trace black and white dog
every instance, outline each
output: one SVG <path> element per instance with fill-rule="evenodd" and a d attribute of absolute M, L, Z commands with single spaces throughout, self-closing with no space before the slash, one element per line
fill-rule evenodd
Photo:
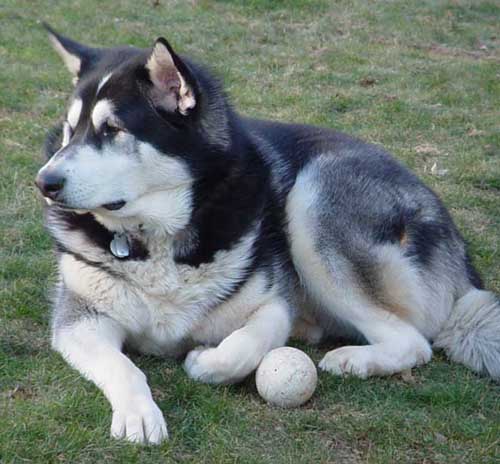
<path fill-rule="evenodd" d="M 124 345 L 144 353 L 185 358 L 185 370 L 191 378 L 210 383 L 235 383 L 252 372 L 269 350 L 284 345 L 292 333 L 314 342 L 324 335 L 350 335 L 358 343 L 328 352 L 318 366 L 336 375 L 350 374 L 361 377 L 392 374 L 430 361 L 433 345 L 444 348 L 452 359 L 495 378 L 500 378 L 500 307 L 497 297 L 484 289 L 468 258 L 465 246 L 447 211 L 434 193 L 382 149 L 331 130 L 244 118 L 233 110 L 217 82 L 202 66 L 176 54 L 166 40 L 158 39 L 152 49 L 85 47 L 49 29 L 50 39 L 76 80 L 65 122 L 49 136 L 46 147 L 48 159 L 35 180 L 47 202 L 46 224 L 56 243 L 59 273 L 52 323 L 53 346 L 74 367 L 100 387 L 113 407 L 111 435 L 132 441 L 158 443 L 168 436 L 163 415 L 153 400 L 144 374 L 121 352 Z"/>

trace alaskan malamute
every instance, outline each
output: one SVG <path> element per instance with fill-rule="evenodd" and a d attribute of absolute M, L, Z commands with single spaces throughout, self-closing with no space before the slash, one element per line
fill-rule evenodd
<path fill-rule="evenodd" d="M 176 53 L 165 39 L 159 38 L 150 50 L 131 47 L 90 48 L 64 37 L 47 27 L 52 43 L 73 75 L 75 87 L 64 122 L 49 135 L 46 146 L 48 159 L 35 180 L 46 201 L 46 225 L 56 244 L 59 274 L 52 320 L 52 345 L 75 368 L 101 388 L 113 407 L 111 435 L 136 442 L 159 443 L 168 436 L 163 414 L 154 402 L 145 376 L 121 350 L 125 347 L 162 356 L 185 356 L 184 367 L 190 378 L 209 383 L 235 383 L 254 371 L 267 351 L 285 344 L 292 334 L 313 342 L 327 335 L 349 335 L 356 344 L 327 352 L 318 367 L 335 375 L 371 376 L 392 374 L 430 361 L 432 344 L 445 349 L 451 359 L 498 379 L 500 375 L 500 305 L 496 295 L 485 290 L 469 260 L 464 242 L 445 207 L 432 191 L 381 148 L 328 129 L 251 119 L 239 115 L 230 105 L 219 84 L 204 67 Z"/>

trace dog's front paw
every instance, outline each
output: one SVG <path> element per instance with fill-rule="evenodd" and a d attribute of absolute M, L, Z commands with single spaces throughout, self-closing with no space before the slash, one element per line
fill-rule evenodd
<path fill-rule="evenodd" d="M 220 355 L 220 351 L 216 348 L 210 348 L 201 346 L 189 352 L 184 363 L 184 368 L 190 378 L 201 382 L 213 384 L 226 384 L 236 382 L 235 375 L 237 370 L 229 358 Z"/>
<path fill-rule="evenodd" d="M 184 368 L 189 377 L 195 380 L 207 383 L 218 383 L 214 378 L 216 372 L 215 348 L 200 346 L 188 353 L 184 362 Z"/>
<path fill-rule="evenodd" d="M 131 442 L 143 444 L 159 444 L 163 441 L 168 438 L 167 426 L 161 411 L 152 399 L 146 398 L 132 398 L 127 405 L 114 409 L 111 428 L 111 436 L 118 439 L 125 439 Z"/>

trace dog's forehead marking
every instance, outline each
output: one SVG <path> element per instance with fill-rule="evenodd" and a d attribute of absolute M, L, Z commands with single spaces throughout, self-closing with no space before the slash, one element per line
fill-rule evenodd
<path fill-rule="evenodd" d="M 75 98 L 69 108 L 67 116 L 67 120 L 70 126 L 74 129 L 77 125 L 80 118 L 81 113 L 83 104 L 82 100 L 79 98 Z"/>
<path fill-rule="evenodd" d="M 63 125 L 63 138 L 62 142 L 61 147 L 64 147 L 69 144 L 69 143 L 71 136 L 71 129 L 70 125 L 66 120 Z"/>
<path fill-rule="evenodd" d="M 102 99 L 96 103 L 92 112 L 92 117 L 91 117 L 94 128 L 98 130 L 103 123 L 109 118 L 113 115 L 114 107 L 113 103 L 107 99 Z"/>
<path fill-rule="evenodd" d="M 96 95 L 97 95 L 102 88 L 111 77 L 113 73 L 111 72 L 110 72 L 103 77 L 99 83 L 97 88 Z"/>

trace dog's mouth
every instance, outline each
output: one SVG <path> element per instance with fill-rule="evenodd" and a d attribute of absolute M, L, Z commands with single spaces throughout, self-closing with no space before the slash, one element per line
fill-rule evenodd
<path fill-rule="evenodd" d="M 109 211 L 115 211 L 119 210 L 125 206 L 126 202 L 127 201 L 121 200 L 112 202 L 101 205 L 99 208 L 103 208 Z M 66 210 L 82 210 L 82 207 L 74 207 L 63 202 L 51 200 L 46 197 L 45 198 L 50 207 L 53 205 Z"/>
<path fill-rule="evenodd" d="M 124 207 L 126 203 L 124 200 L 120 200 L 114 202 L 103 204 L 102 207 L 110 211 L 115 211 L 120 209 Z"/>

